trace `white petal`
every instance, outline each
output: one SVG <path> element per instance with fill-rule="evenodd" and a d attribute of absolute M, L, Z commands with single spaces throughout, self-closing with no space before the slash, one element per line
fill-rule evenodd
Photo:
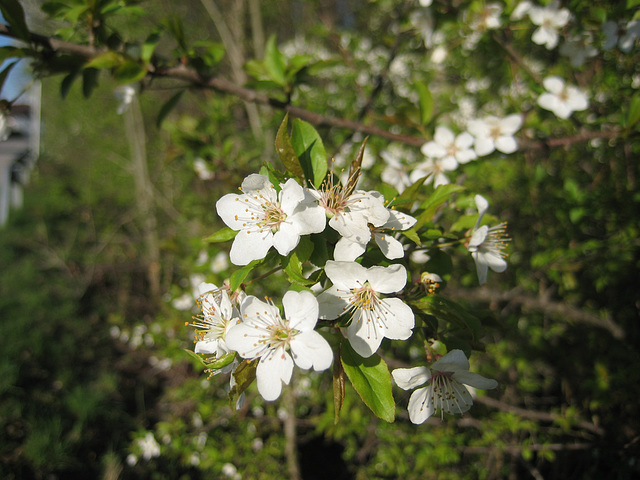
<path fill-rule="evenodd" d="M 478 279 L 481 286 L 486 283 L 488 271 L 488 265 L 484 261 L 479 258 L 479 252 L 472 252 L 472 256 L 475 262 L 477 273 Z"/>
<path fill-rule="evenodd" d="M 519 114 L 513 114 L 504 118 L 500 121 L 500 125 L 502 132 L 508 135 L 511 135 L 516 132 L 521 128 L 522 122 L 522 116 Z"/>
<path fill-rule="evenodd" d="M 404 257 L 404 249 L 402 243 L 389 234 L 381 233 L 375 233 L 374 238 L 376 243 L 385 257 L 392 260 Z"/>
<path fill-rule="evenodd" d="M 353 262 L 366 251 L 366 244 L 362 244 L 343 237 L 336 244 L 334 251 L 334 259 L 337 261 L 346 261 Z"/>
<path fill-rule="evenodd" d="M 501 256 L 490 251 L 483 251 L 481 250 L 478 255 L 482 262 L 492 269 L 494 271 L 500 273 L 505 271 L 507 267 L 507 263 L 505 259 Z"/>
<path fill-rule="evenodd" d="M 544 79 L 543 82 L 544 87 L 550 92 L 556 94 L 556 95 L 560 94 L 563 90 L 565 85 L 564 81 L 558 76 L 551 76 Z"/>
<path fill-rule="evenodd" d="M 292 178 L 282 185 L 282 189 L 279 194 L 280 198 L 280 208 L 288 215 L 292 214 L 295 209 L 305 197 L 303 188 Z"/>
<path fill-rule="evenodd" d="M 384 224 L 383 228 L 388 229 L 399 231 L 407 230 L 415 225 L 417 219 L 407 214 L 392 209 L 389 210 L 390 216 L 388 221 Z"/>
<path fill-rule="evenodd" d="M 270 355 L 261 358 L 256 370 L 257 387 L 259 392 L 265 400 L 270 401 L 277 399 L 281 393 L 282 387 L 282 382 L 288 384 L 292 375 L 293 367 L 293 362 L 289 354 L 281 348 L 273 351 Z"/>
<path fill-rule="evenodd" d="M 319 317 L 319 308 L 317 299 L 311 292 L 307 291 L 298 292 L 292 291 L 287 291 L 284 296 L 282 301 L 284 309 L 285 317 L 289 322 L 290 327 L 303 332 L 308 331 L 312 331 L 316 324 Z"/>
<path fill-rule="evenodd" d="M 243 195 L 233 194 L 226 194 L 216 202 L 216 211 L 225 224 L 234 230 L 241 230 L 246 224 L 242 219 L 238 219 L 244 212 L 245 207 L 241 205 L 242 201 Z"/>
<path fill-rule="evenodd" d="M 212 292 L 218 290 L 218 288 L 215 284 L 204 282 L 202 282 L 198 287 L 198 292 L 200 296 L 204 295 L 209 292 Z"/>
<path fill-rule="evenodd" d="M 517 143 L 514 137 L 508 136 L 503 136 L 498 138 L 495 142 L 496 149 L 502 152 L 507 154 L 515 152 L 517 149 Z"/>
<path fill-rule="evenodd" d="M 263 344 L 257 344 L 257 341 L 264 332 L 264 330 L 258 329 L 245 323 L 241 323 L 236 325 L 227 332 L 225 340 L 226 346 L 230 349 L 237 352 L 243 358 L 254 359 L 263 348 Z"/>
<path fill-rule="evenodd" d="M 486 378 L 476 373 L 471 372 L 467 371 L 460 371 L 456 372 L 452 375 L 454 379 L 463 384 L 479 389 L 483 389 L 485 390 L 497 388 L 498 384 L 496 380 Z"/>
<path fill-rule="evenodd" d="M 382 301 L 388 307 L 388 311 L 393 314 L 388 319 L 386 328 L 384 334 L 386 338 L 398 340 L 406 340 L 413 334 L 412 330 L 415 325 L 415 317 L 411 307 L 398 298 L 387 298 Z"/>
<path fill-rule="evenodd" d="M 489 204 L 487 200 L 481 195 L 477 194 L 474 198 L 475 203 L 478 210 L 479 217 L 479 221 L 481 219 L 486 212 L 489 206 Z M 484 236 L 480 242 L 484 241 Z M 486 237 L 486 232 L 485 235 Z"/>
<path fill-rule="evenodd" d="M 455 142 L 455 137 L 453 133 L 449 128 L 442 126 L 438 126 L 435 131 L 434 138 L 435 142 L 442 146 L 446 148 Z"/>
<path fill-rule="evenodd" d="M 434 158 L 441 158 L 446 154 L 446 150 L 443 146 L 438 143 L 434 141 L 426 142 L 421 148 L 421 153 L 427 157 Z"/>
<path fill-rule="evenodd" d="M 476 137 L 474 145 L 474 149 L 478 156 L 482 156 L 487 155 L 491 153 L 495 150 L 495 146 L 493 140 L 488 136 L 486 137 Z"/>
<path fill-rule="evenodd" d="M 392 376 L 396 384 L 401 388 L 405 390 L 410 390 L 426 383 L 431 377 L 431 372 L 427 367 L 419 366 L 420 367 L 408 368 L 399 368 L 392 371 Z"/>
<path fill-rule="evenodd" d="M 332 362 L 333 358 L 333 352 L 329 344 L 325 338 L 317 332 L 313 331 L 304 332 L 297 335 L 290 341 L 291 352 L 295 362 L 300 368 L 305 369 L 313 368 L 316 372 L 328 369 Z"/>
<path fill-rule="evenodd" d="M 398 292 L 402 290 L 406 284 L 407 278 L 407 273 L 405 267 L 399 263 L 385 267 L 378 266 L 370 267 L 367 271 L 367 278 L 374 291 L 385 294 Z"/>
<path fill-rule="evenodd" d="M 344 290 L 361 287 L 367 280 L 367 269 L 358 263 L 352 262 L 340 262 L 328 260 L 325 266 L 325 272 L 327 276 L 337 288 Z"/>
<path fill-rule="evenodd" d="M 373 325 L 365 326 L 366 321 L 362 317 L 356 318 L 355 316 L 351 323 L 347 329 L 347 337 L 352 347 L 358 354 L 364 358 L 367 358 L 373 355 L 378 349 L 384 337 L 382 332 L 377 331 Z"/>
<path fill-rule="evenodd" d="M 342 315 L 349 304 L 348 301 L 348 295 L 343 291 L 339 291 L 334 285 L 327 290 L 319 295 L 317 299 L 319 306 L 319 317 L 323 319 L 333 320 Z"/>
<path fill-rule="evenodd" d="M 194 350 L 195 353 L 200 353 L 210 355 L 216 354 L 218 351 L 218 343 L 219 343 L 218 339 L 207 339 L 206 336 L 203 340 L 196 342 Z"/>
<path fill-rule="evenodd" d="M 245 193 L 254 192 L 260 190 L 262 191 L 273 190 L 273 194 L 275 194 L 275 190 L 267 177 L 263 175 L 259 174 L 251 174 L 244 179 L 241 185 L 241 190 Z"/>
<path fill-rule="evenodd" d="M 467 358 L 463 351 L 455 348 L 446 354 L 433 364 L 431 365 L 431 369 L 442 372 L 447 372 L 468 371 L 470 366 Z"/>
<path fill-rule="evenodd" d="M 408 405 L 408 411 L 411 422 L 415 424 L 423 424 L 435 411 L 434 405 L 428 401 L 429 387 L 424 387 L 416 390 L 411 396 Z"/>
<path fill-rule="evenodd" d="M 460 149 L 464 150 L 468 149 L 473 145 L 474 141 L 474 137 L 470 133 L 466 132 L 463 132 L 457 136 L 455 140 L 455 145 Z"/>
<path fill-rule="evenodd" d="M 250 230 L 241 230 L 234 239 L 230 253 L 230 260 L 235 265 L 241 266 L 249 264 L 251 261 L 264 258 L 273 244 L 273 233 L 269 230 L 264 230 L 260 231 L 257 226 Z"/>
<path fill-rule="evenodd" d="M 272 241 L 274 246 L 280 255 L 286 256 L 298 245 L 300 238 L 297 228 L 289 222 L 285 222 L 280 225 L 278 230 L 274 233 Z"/>

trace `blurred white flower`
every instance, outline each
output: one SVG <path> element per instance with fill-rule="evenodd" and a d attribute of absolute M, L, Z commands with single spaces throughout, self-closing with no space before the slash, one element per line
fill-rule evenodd
<path fill-rule="evenodd" d="M 575 111 L 581 111 L 587 109 L 589 105 L 587 95 L 581 90 L 576 87 L 568 85 L 559 77 L 555 76 L 544 78 L 543 85 L 548 92 L 540 95 L 537 101 L 538 105 L 543 108 L 551 111 L 560 118 L 567 119 Z"/>
<path fill-rule="evenodd" d="M 442 159 L 435 159 L 429 158 L 417 165 L 410 175 L 410 180 L 414 183 L 423 177 L 427 176 L 425 184 L 433 183 L 435 189 L 440 185 L 444 185 L 450 183 L 448 178 L 445 174 L 446 171 L 452 171 L 456 169 L 458 165 L 457 161 L 453 158 L 450 157 Z"/>
<path fill-rule="evenodd" d="M 504 153 L 512 153 L 517 150 L 517 143 L 514 135 L 520 128 L 522 124 L 522 117 L 518 114 L 513 114 L 504 118 L 500 118 L 493 116 L 487 116 L 481 119 L 470 120 L 466 128 L 475 137 L 474 148 L 477 155 L 481 156 L 490 154 L 496 149 Z"/>
<path fill-rule="evenodd" d="M 532 35 L 532 41 L 539 45 L 543 45 L 550 50 L 556 47 L 558 40 L 558 30 L 567 24 L 571 15 L 568 9 L 564 8 L 559 8 L 559 0 L 554 0 L 547 5 L 543 7 L 536 6 L 530 7 L 528 12 L 531 20 L 538 27 Z"/>
<path fill-rule="evenodd" d="M 404 153 L 401 148 L 395 145 L 391 145 L 387 150 L 381 152 L 380 155 L 386 164 L 381 174 L 382 181 L 393 186 L 400 194 L 412 183 L 406 170 L 406 166 L 399 160 L 404 157 Z"/>
<path fill-rule="evenodd" d="M 513 11 L 510 18 L 513 20 L 521 20 L 524 16 L 528 14 L 533 5 L 530 1 L 526 0 L 520 2 L 517 6 Z"/>
<path fill-rule="evenodd" d="M 444 162 L 453 164 L 452 160 L 458 164 L 464 164 L 478 157 L 472 147 L 474 142 L 473 136 L 467 132 L 463 132 L 456 136 L 450 129 L 444 126 L 438 126 L 435 131 L 433 140 L 422 145 L 421 152 L 428 158 L 440 159 Z"/>
<path fill-rule="evenodd" d="M 208 166 L 206 161 L 200 157 L 199 157 L 194 160 L 194 169 L 198 177 L 203 180 L 209 180 L 213 179 L 215 175 L 213 171 L 210 170 Z"/>
<path fill-rule="evenodd" d="M 142 457 L 146 460 L 149 460 L 160 455 L 160 447 L 154 436 L 152 432 L 148 432 L 145 437 L 137 440 L 136 443 L 139 448 L 140 448 Z"/>
<path fill-rule="evenodd" d="M 7 118 L 5 114 L 1 112 L 0 113 L 0 142 L 4 141 L 8 138 L 10 134 L 10 130 L 8 124 Z"/>
<path fill-rule="evenodd" d="M 135 88 L 131 85 L 123 85 L 116 87 L 114 93 L 115 97 L 120 101 L 120 103 L 117 109 L 117 113 L 120 114 L 124 113 L 129 107 L 133 100 L 136 94 Z"/>
<path fill-rule="evenodd" d="M 604 50 L 609 50 L 618 45 L 621 51 L 628 53 L 633 47 L 637 38 L 640 37 L 640 20 L 630 20 L 625 26 L 613 21 L 607 21 L 602 26 L 602 30 L 605 36 L 605 39 L 603 47 Z"/>
<path fill-rule="evenodd" d="M 576 68 L 582 66 L 587 59 L 596 56 L 598 53 L 598 49 L 591 45 L 593 37 L 589 31 L 581 35 L 574 35 L 569 37 L 561 46 L 559 50 L 560 54 L 569 58 L 571 65 Z"/>

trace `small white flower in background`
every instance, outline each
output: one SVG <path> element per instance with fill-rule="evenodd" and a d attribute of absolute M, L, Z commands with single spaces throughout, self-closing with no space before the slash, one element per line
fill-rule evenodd
<path fill-rule="evenodd" d="M 543 84 L 547 92 L 540 95 L 537 101 L 539 106 L 554 113 L 558 118 L 567 119 L 575 111 L 581 111 L 588 108 L 589 102 L 586 94 L 581 90 L 576 87 L 569 85 L 565 85 L 565 83 L 560 77 L 552 76 L 544 79 Z"/>
<path fill-rule="evenodd" d="M 219 273 L 223 272 L 227 270 L 229 266 L 229 258 L 227 252 L 220 252 L 212 259 L 210 266 L 212 273 Z"/>
<path fill-rule="evenodd" d="M 504 118 L 500 118 L 493 116 L 487 116 L 483 118 L 469 121 L 467 127 L 469 132 L 475 137 L 474 148 L 477 155 L 482 156 L 490 154 L 496 149 L 503 153 L 514 153 L 517 149 L 517 142 L 513 135 L 520 129 L 522 123 L 522 117 L 518 114 L 513 114 Z"/>
<path fill-rule="evenodd" d="M 353 349 L 364 358 L 369 357 L 377 351 L 383 338 L 405 340 L 411 336 L 415 321 L 413 310 L 399 298 L 384 298 L 380 295 L 400 292 L 406 284 L 407 274 L 404 266 L 396 264 L 385 267 L 377 266 L 366 268 L 355 262 L 327 261 L 324 272 L 334 284 L 318 297 L 320 308 L 320 318 L 332 320 L 346 313 L 350 315 L 350 322 L 346 330 L 346 334 Z"/>
<path fill-rule="evenodd" d="M 137 440 L 136 442 L 141 451 L 141 455 L 145 460 L 149 460 L 160 455 L 160 447 L 154 436 L 152 432 L 148 432 L 145 437 Z"/>
<path fill-rule="evenodd" d="M 604 50 L 609 50 L 618 45 L 621 51 L 628 53 L 633 47 L 637 38 L 640 37 L 640 20 L 631 20 L 624 26 L 614 21 L 607 21 L 602 26 L 602 30 L 605 36 L 603 47 Z"/>
<path fill-rule="evenodd" d="M 464 164 L 477 158 L 477 156 L 473 149 L 474 138 L 469 132 L 463 132 L 456 136 L 450 129 L 444 126 L 437 126 L 435 132 L 434 139 L 422 145 L 421 151 L 427 158 L 440 159 L 444 163 L 454 161 L 458 164 Z"/>
<path fill-rule="evenodd" d="M 411 162 L 413 158 L 412 154 L 400 145 L 396 144 L 391 144 L 388 148 L 379 153 L 385 163 L 385 167 L 381 174 L 382 181 L 391 185 L 400 193 L 411 184 L 405 163 L 403 163 L 402 158 L 406 162 Z"/>
<path fill-rule="evenodd" d="M 225 463 L 222 468 L 222 472 L 225 477 L 230 478 L 233 480 L 238 480 L 242 478 L 236 467 L 233 464 L 229 463 Z"/>
<path fill-rule="evenodd" d="M 520 2 L 517 6 L 513 11 L 510 18 L 513 20 L 518 20 L 522 19 L 526 15 L 527 15 L 533 6 L 531 2 L 527 0 L 523 0 L 525 1 Z"/>
<path fill-rule="evenodd" d="M 228 194 L 219 199 L 216 205 L 217 212 L 224 222 L 231 228 L 239 231 L 233 242 L 230 253 L 230 261 L 236 265 L 246 265 L 255 260 L 264 258 L 271 247 L 275 247 L 280 255 L 286 256 L 298 245 L 301 235 L 323 232 L 326 222 L 325 213 L 314 201 L 313 197 L 293 179 L 289 179 L 286 183 L 281 185 L 282 190 L 278 193 L 265 175 L 251 174 L 243 182 L 241 188 L 243 194 Z"/>
<path fill-rule="evenodd" d="M 481 31 L 500 28 L 502 24 L 500 19 L 503 9 L 502 5 L 495 3 L 490 3 L 485 5 L 479 13 L 479 14 L 474 17 L 470 24 L 470 28 L 474 31 Z"/>
<path fill-rule="evenodd" d="M 475 200 L 479 214 L 478 219 L 469 243 L 468 248 L 475 262 L 479 283 L 483 285 L 486 281 L 489 268 L 498 273 L 506 271 L 507 266 L 504 250 L 509 240 L 506 234 L 506 223 L 502 223 L 496 226 L 490 228 L 486 225 L 479 227 L 482 219 L 488 208 L 488 201 L 480 195 L 476 195 Z"/>
<path fill-rule="evenodd" d="M 425 184 L 433 183 L 435 189 L 440 185 L 444 185 L 450 183 L 448 178 L 445 174 L 446 171 L 452 171 L 456 169 L 458 165 L 457 161 L 453 157 L 449 157 L 442 159 L 436 159 L 428 158 L 417 165 L 410 175 L 410 180 L 414 183 L 426 175 L 427 177 Z"/>
<path fill-rule="evenodd" d="M 213 179 L 215 175 L 213 171 L 210 170 L 205 160 L 199 157 L 194 160 L 194 170 L 199 178 L 202 180 L 209 180 Z"/>
<path fill-rule="evenodd" d="M 317 371 L 326 370 L 332 363 L 333 353 L 328 342 L 314 329 L 318 319 L 318 302 L 313 294 L 307 291 L 299 292 L 289 291 L 283 296 L 284 318 L 280 315 L 279 309 L 272 304 L 263 302 L 252 296 L 248 296 L 241 305 L 242 322 L 228 331 L 226 338 L 227 346 L 238 352 L 241 357 L 248 359 L 259 359 L 256 374 L 258 390 L 264 399 L 269 401 L 277 399 L 281 393 L 282 383 L 289 384 L 293 369 L 293 363 L 304 370 L 312 368 Z"/>
<path fill-rule="evenodd" d="M 439 409 L 443 418 L 445 412 L 449 414 L 462 414 L 470 409 L 473 402 L 471 395 L 465 385 L 479 389 L 492 389 L 497 388 L 498 384 L 495 380 L 486 378 L 478 374 L 469 371 L 470 366 L 468 360 L 462 351 L 457 349 L 449 352 L 429 367 L 400 368 L 392 371 L 392 375 L 397 385 L 404 390 L 413 389 L 428 382 L 428 386 L 416 389 L 409 399 L 408 411 L 411 422 L 415 424 L 421 424 L 429 418 Z"/>
<path fill-rule="evenodd" d="M 419 0 L 419 4 L 423 7 L 427 7 L 431 5 L 433 1 L 434 0 Z"/>
<path fill-rule="evenodd" d="M 137 456 L 133 454 L 129 454 L 126 458 L 126 461 L 127 465 L 131 466 L 135 466 L 136 465 L 138 460 Z"/>
<path fill-rule="evenodd" d="M 116 87 L 114 93 L 115 97 L 120 101 L 117 111 L 119 115 L 123 113 L 128 109 L 134 98 L 136 94 L 135 88 L 131 85 L 123 85 Z"/>
<path fill-rule="evenodd" d="M 230 352 L 225 342 L 226 335 L 232 327 L 239 323 L 239 313 L 233 307 L 227 291 L 219 288 L 213 284 L 203 282 L 198 288 L 200 296 L 197 301 L 202 309 L 202 316 L 196 317 L 196 321 L 190 325 L 197 329 L 197 340 L 194 352 L 208 355 L 215 355 L 217 359 Z M 223 371 L 227 372 L 231 369 L 226 367 L 215 372 Z"/>
<path fill-rule="evenodd" d="M 184 293 L 179 297 L 175 298 L 172 302 L 173 307 L 178 310 L 187 310 L 192 308 L 195 304 L 193 296 L 189 293 Z"/>
<path fill-rule="evenodd" d="M 559 8 L 559 4 L 558 0 L 554 0 L 544 7 L 534 6 L 529 8 L 528 13 L 531 20 L 538 27 L 532 35 L 532 41 L 539 45 L 543 45 L 550 50 L 556 47 L 558 40 L 558 30 L 566 25 L 569 21 L 571 15 L 568 9 L 564 8 Z"/>
<path fill-rule="evenodd" d="M 598 49 L 591 45 L 593 38 L 590 32 L 587 32 L 581 35 L 574 35 L 569 37 L 561 46 L 559 50 L 560 54 L 569 58 L 571 65 L 576 68 L 582 66 L 587 59 L 596 56 L 598 53 Z"/>
<path fill-rule="evenodd" d="M 389 213 L 389 220 L 383 225 L 379 227 L 370 227 L 371 235 L 386 258 L 393 260 L 404 257 L 404 249 L 402 243 L 394 237 L 395 232 L 407 230 L 413 226 L 417 221 L 414 217 L 392 209 L 388 209 Z M 354 261 L 366 251 L 366 247 L 369 242 L 362 242 L 344 237 L 337 242 L 334 252 L 334 259 L 338 261 Z M 383 196 L 377 192 L 376 192 L 381 198 Z"/>

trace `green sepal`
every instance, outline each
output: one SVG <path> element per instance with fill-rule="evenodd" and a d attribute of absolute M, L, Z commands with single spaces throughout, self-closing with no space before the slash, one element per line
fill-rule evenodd
<path fill-rule="evenodd" d="M 211 243 L 219 243 L 228 241 L 234 239 L 239 232 L 228 227 L 224 227 L 208 237 L 204 238 L 203 241 Z"/>
<path fill-rule="evenodd" d="M 256 369 L 258 364 L 258 360 L 250 360 L 244 359 L 238 366 L 232 374 L 234 376 L 236 383 L 229 391 L 229 398 L 233 409 L 234 408 L 240 395 L 252 384 L 256 377 Z"/>

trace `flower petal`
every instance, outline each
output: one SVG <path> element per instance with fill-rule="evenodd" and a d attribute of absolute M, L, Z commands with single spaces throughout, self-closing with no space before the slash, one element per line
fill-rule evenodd
<path fill-rule="evenodd" d="M 411 396 L 408 405 L 408 411 L 411 422 L 415 424 L 423 424 L 435 411 L 433 403 L 429 401 L 428 396 L 430 391 L 430 387 L 424 387 L 416 390 Z"/>
<path fill-rule="evenodd" d="M 273 244 L 273 233 L 269 230 L 260 230 L 256 226 L 254 230 L 241 230 L 234 239 L 230 252 L 230 260 L 235 265 L 241 266 L 249 264 L 251 261 L 264 258 Z"/>
<path fill-rule="evenodd" d="M 387 319 L 387 323 L 384 336 L 390 339 L 405 340 L 409 338 L 412 334 L 412 330 L 415 325 L 415 317 L 411 307 L 398 298 L 387 298 L 381 301 L 386 306 L 388 311 L 392 314 Z"/>
<path fill-rule="evenodd" d="M 318 319 L 319 309 L 318 302 L 315 296 L 309 291 L 296 292 L 291 290 L 286 292 L 282 300 L 285 316 L 289 322 L 290 327 L 303 332 L 309 331 L 313 331 Z"/>
<path fill-rule="evenodd" d="M 468 371 L 470 366 L 467 358 L 462 350 L 454 349 L 446 354 L 433 364 L 432 364 L 430 369 L 442 372 L 447 372 Z"/>
<path fill-rule="evenodd" d="M 293 362 L 289 354 L 281 348 L 270 351 L 269 355 L 261 358 L 256 370 L 256 377 L 258 390 L 264 399 L 268 401 L 276 400 L 280 395 L 282 388 L 282 382 L 288 384 L 291 378 L 293 367 Z"/>
<path fill-rule="evenodd" d="M 366 251 L 366 244 L 362 244 L 343 237 L 336 244 L 334 251 L 334 259 L 337 261 L 346 261 L 353 262 Z"/>
<path fill-rule="evenodd" d="M 431 377 L 431 372 L 427 367 L 419 366 L 420 367 L 406 368 L 399 368 L 392 371 L 392 376 L 396 384 L 401 388 L 405 390 L 410 390 L 415 388 L 428 382 Z"/>
<path fill-rule="evenodd" d="M 483 389 L 485 390 L 497 388 L 498 384 L 496 380 L 492 379 L 488 379 L 476 373 L 467 371 L 459 371 L 452 374 L 454 379 L 463 384 L 479 389 Z"/>
<path fill-rule="evenodd" d="M 291 352 L 296 365 L 303 369 L 313 368 L 316 372 L 328 369 L 332 362 L 333 358 L 333 352 L 329 344 L 325 338 L 316 331 L 312 331 L 303 332 L 295 336 L 290 343 Z"/>
<path fill-rule="evenodd" d="M 405 267 L 400 264 L 395 264 L 387 267 L 375 266 L 367 269 L 367 279 L 375 292 L 387 294 L 398 292 L 403 289 L 406 284 L 407 278 L 407 273 Z"/>

